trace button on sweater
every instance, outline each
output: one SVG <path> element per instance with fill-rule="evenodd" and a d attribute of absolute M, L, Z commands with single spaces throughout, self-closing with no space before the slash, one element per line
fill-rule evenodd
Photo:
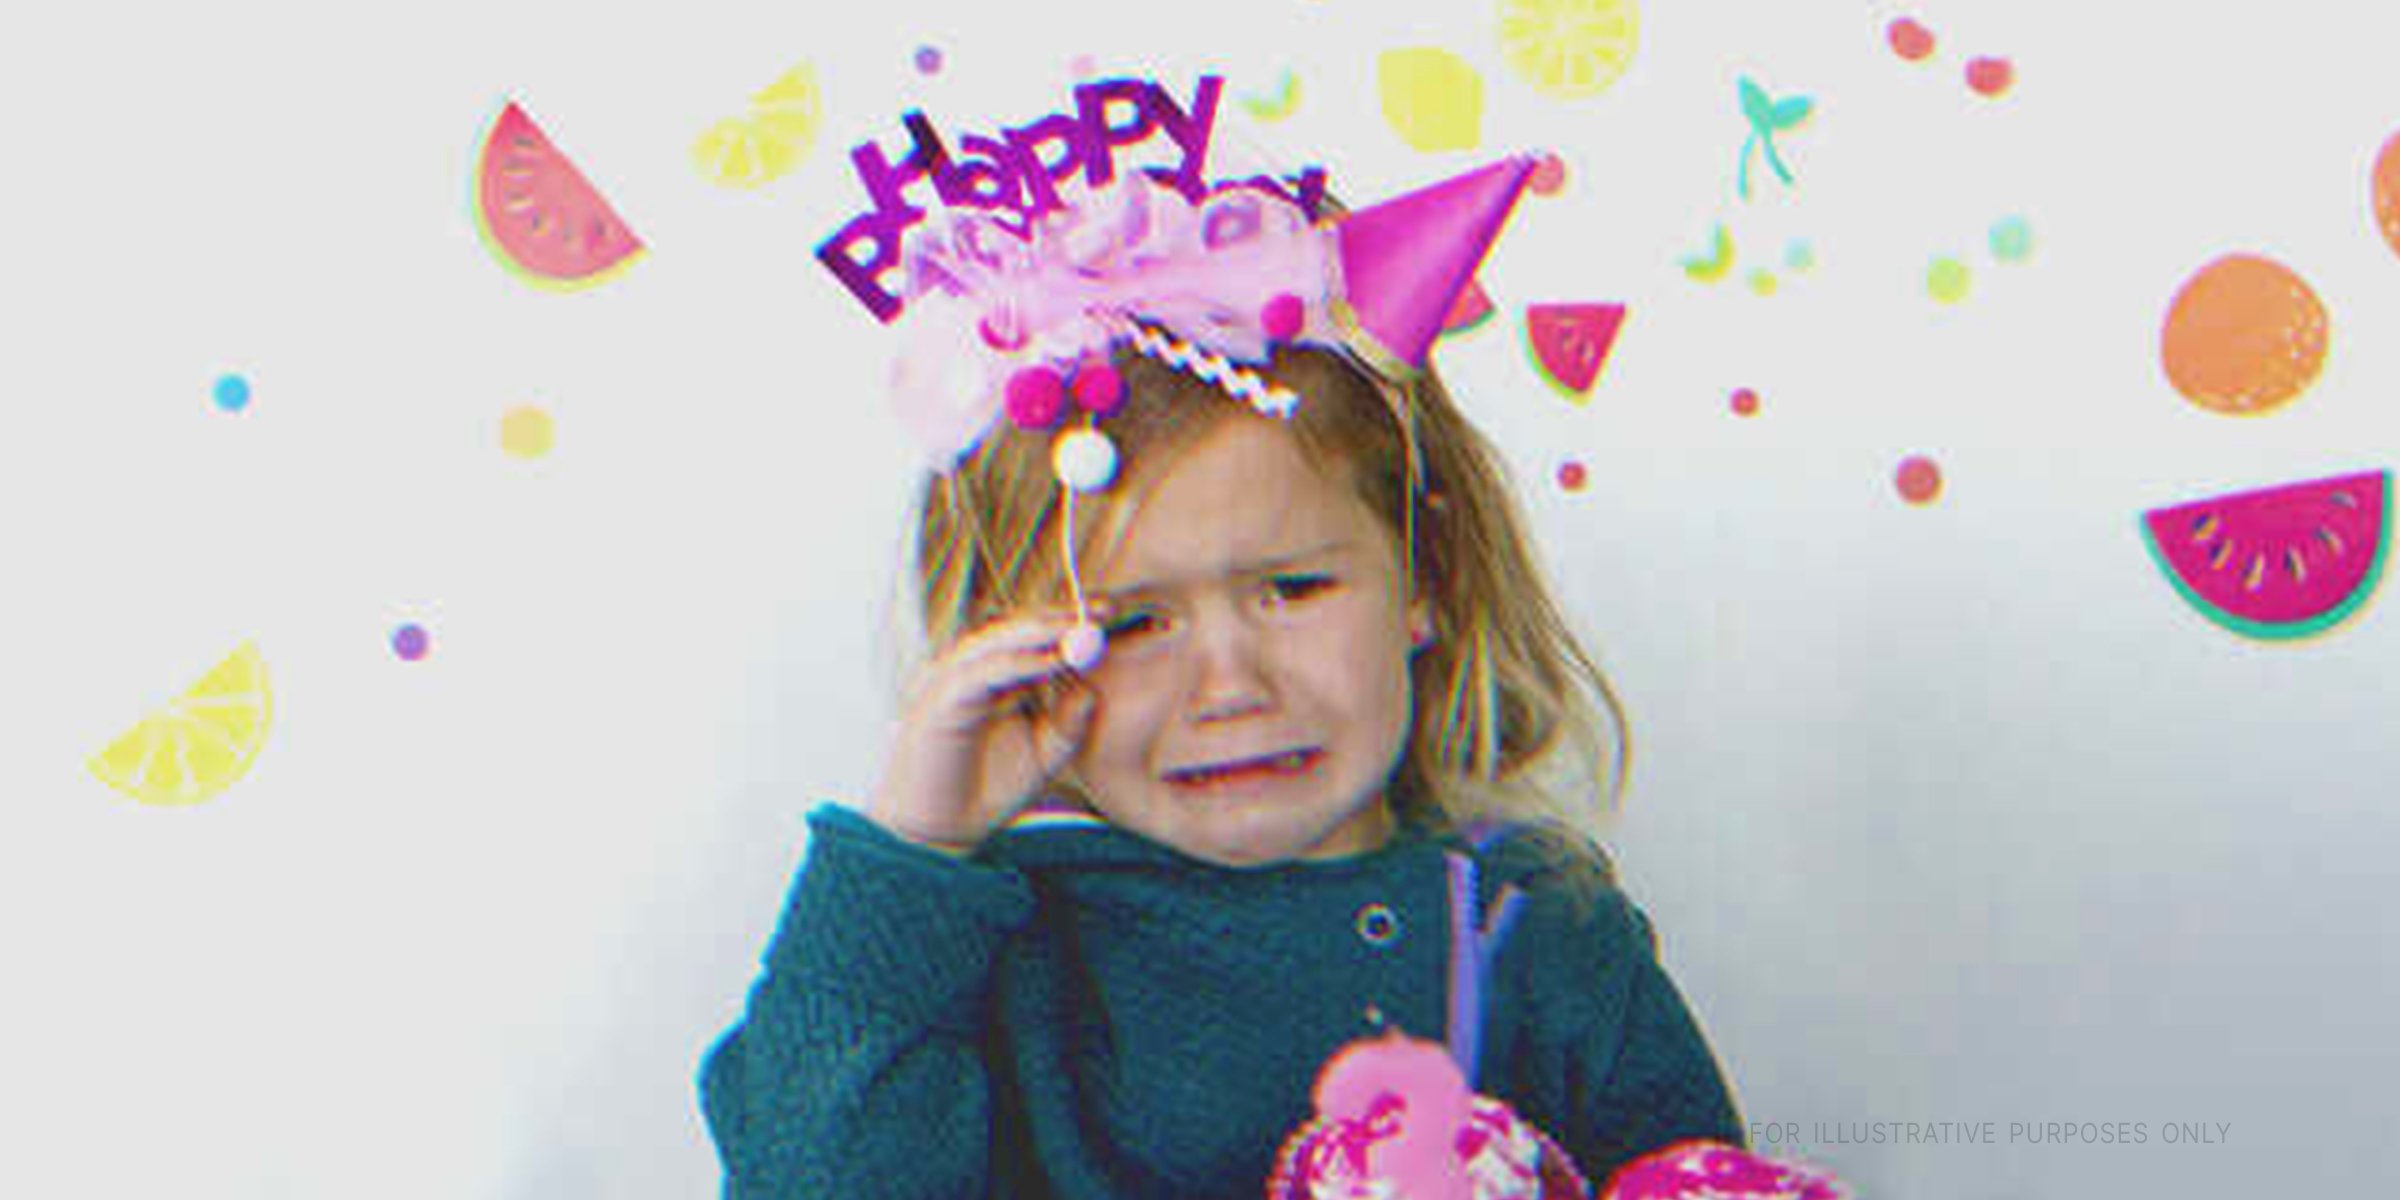
<path fill-rule="evenodd" d="M 1473 848 L 1457 835 L 1405 828 L 1381 849 L 1347 859 L 1236 869 L 1204 863 L 1085 817 L 1022 822 L 963 860 L 904 843 L 850 810 L 828 805 L 812 814 L 810 848 L 741 1021 L 708 1050 L 700 1075 L 703 1109 L 723 1162 L 728 1200 L 842 1197 L 1044 1200 L 1247 1199 L 1261 1195 L 1277 1149 L 1308 1117 L 1315 1074 L 1342 1045 L 1386 1028 L 1443 1041 L 1450 974 L 1449 855 L 1475 855 L 1484 903 L 1511 886 L 1524 898 L 1482 982 L 1476 1088 L 1503 1100 L 1561 1144 L 1595 1183 L 1635 1156 L 1687 1137 L 1741 1143 L 1741 1125 L 1720 1070 L 1686 1004 L 1660 966 L 1647 918 L 1606 879 L 1568 867 L 1534 834 Z"/>

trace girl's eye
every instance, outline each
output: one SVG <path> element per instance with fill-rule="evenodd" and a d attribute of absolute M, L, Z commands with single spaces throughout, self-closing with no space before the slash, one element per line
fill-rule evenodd
<path fill-rule="evenodd" d="M 1301 601 L 1320 594 L 1334 585 L 1332 576 L 1320 574 L 1273 575 L 1268 581 L 1269 589 L 1274 600 L 1287 603 Z"/>
<path fill-rule="evenodd" d="M 1164 623 L 1155 613 L 1137 609 L 1105 624 L 1104 631 L 1109 640 L 1115 641 L 1133 638 L 1157 631 Z"/>

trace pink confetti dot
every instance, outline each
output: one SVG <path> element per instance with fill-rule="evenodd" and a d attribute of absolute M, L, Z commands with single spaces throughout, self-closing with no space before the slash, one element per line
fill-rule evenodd
<path fill-rule="evenodd" d="M 1528 176 L 1527 187 L 1537 194 L 1545 196 L 1555 195 L 1562 190 L 1566 179 L 1566 168 L 1563 160 L 1556 153 L 1544 153 Z"/>
<path fill-rule="evenodd" d="M 1730 398 L 1730 408 L 1736 415 L 1747 417 L 1755 415 L 1759 408 L 1759 398 L 1755 390 L 1747 387 L 1735 389 Z"/>
<path fill-rule="evenodd" d="M 1965 77 L 1968 84 L 1976 92 L 1987 97 L 1997 97 L 2008 90 L 2014 81 L 2013 67 L 2008 59 L 1990 56 L 1979 56 L 1966 63 Z"/>
<path fill-rule="evenodd" d="M 1934 36 L 1928 28 L 1913 18 L 1901 17 L 1890 22 L 1886 31 L 1889 44 L 1901 58 L 1911 61 L 1921 61 L 1933 53 L 1935 46 Z"/>
<path fill-rule="evenodd" d="M 1908 457 L 1900 463 L 1895 476 L 1895 485 L 1902 499 L 1913 505 L 1927 505 L 1937 499 L 1942 489 L 1943 479 L 1939 466 L 1929 457 L 1918 455 Z"/>
<path fill-rule="evenodd" d="M 1570 492 L 1582 491 L 1587 482 L 1587 467 L 1579 461 L 1569 459 L 1557 468 L 1556 477 L 1558 485 L 1564 490 Z"/>

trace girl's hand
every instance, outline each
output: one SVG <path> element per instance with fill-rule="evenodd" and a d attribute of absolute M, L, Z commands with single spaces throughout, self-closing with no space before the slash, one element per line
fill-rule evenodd
<path fill-rule="evenodd" d="M 965 637 L 919 672 L 902 713 L 884 772 L 865 814 L 899 837 L 958 855 L 971 852 L 996 828 L 1032 800 L 1038 789 L 1072 759 L 1088 729 L 1095 704 L 1093 693 L 1064 665 L 1059 646 L 1078 618 L 1070 610 L 1001 619 Z M 1035 692 L 1051 680 L 1066 684 L 1055 704 L 1044 707 Z"/>

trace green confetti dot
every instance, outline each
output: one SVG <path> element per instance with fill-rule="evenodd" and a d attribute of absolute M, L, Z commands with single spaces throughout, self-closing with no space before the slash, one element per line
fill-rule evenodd
<path fill-rule="evenodd" d="M 1956 259 L 1945 256 L 1934 259 L 1927 271 L 1926 284 L 1928 294 L 1935 300 L 1942 303 L 1955 303 L 1965 298 L 1971 284 L 1971 276 L 1967 267 Z"/>
<path fill-rule="evenodd" d="M 1785 260 L 1786 267 L 1795 272 L 1808 270 L 1815 265 L 1815 252 L 1812 245 L 1806 239 L 1795 239 L 1786 247 Z"/>
<path fill-rule="evenodd" d="M 1763 297 L 1774 295 L 1779 286 L 1777 278 L 1772 272 L 1759 268 L 1752 271 L 1748 278 L 1749 289 L 1755 294 Z"/>
<path fill-rule="evenodd" d="M 1995 258 L 2003 262 L 2012 263 L 2024 262 L 2033 250 L 2032 233 L 2028 224 L 2022 217 L 2010 216 L 1994 224 L 1990 232 L 1990 249 Z"/>

